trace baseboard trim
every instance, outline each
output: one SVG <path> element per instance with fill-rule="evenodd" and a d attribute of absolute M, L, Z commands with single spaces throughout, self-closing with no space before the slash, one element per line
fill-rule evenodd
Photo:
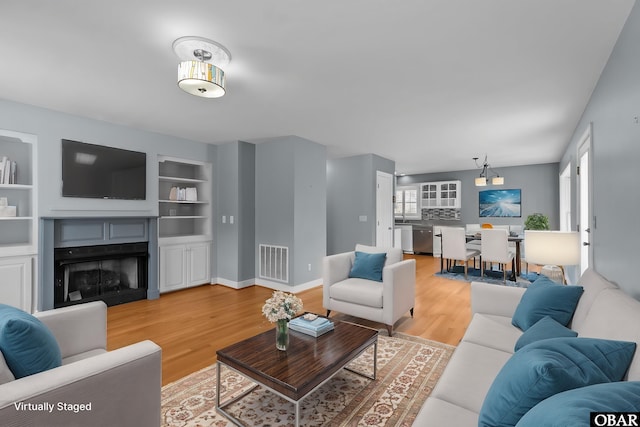
<path fill-rule="evenodd" d="M 239 282 L 226 279 L 222 278 L 215 278 L 211 280 L 211 284 L 219 284 L 235 289 L 240 289 L 252 286 L 255 284 L 255 280 L 251 279 Z"/>
<path fill-rule="evenodd" d="M 258 278 L 250 279 L 240 282 L 230 280 L 222 278 L 215 278 L 211 280 L 211 284 L 218 284 L 235 289 L 240 289 L 255 285 L 265 287 L 271 289 L 295 293 L 314 288 L 322 284 L 322 279 L 318 279 L 293 286 L 287 284 L 275 282 Z"/>

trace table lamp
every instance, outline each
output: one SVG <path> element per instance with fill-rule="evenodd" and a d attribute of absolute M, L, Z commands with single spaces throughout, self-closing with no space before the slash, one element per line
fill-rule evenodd
<path fill-rule="evenodd" d="M 545 231 L 525 230 L 524 240 L 525 248 L 525 262 L 540 265 L 550 265 L 559 266 L 562 273 L 562 283 L 566 284 L 565 272 L 563 267 L 567 265 L 578 265 L 580 262 L 580 236 L 578 232 Z"/>

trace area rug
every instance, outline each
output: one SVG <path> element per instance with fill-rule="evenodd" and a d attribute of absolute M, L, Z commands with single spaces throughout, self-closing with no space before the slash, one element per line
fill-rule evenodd
<path fill-rule="evenodd" d="M 377 379 L 373 381 L 343 369 L 324 385 L 301 401 L 301 422 L 304 427 L 324 426 L 410 426 L 445 368 L 455 347 L 440 343 L 398 333 L 392 337 L 384 336 L 381 331 L 378 342 Z M 215 411 L 216 389 L 216 367 L 212 365 L 162 388 L 162 407 L 163 427 L 220 427 L 233 425 L 229 420 Z M 272 427 L 281 426 L 294 426 L 294 405 L 260 386 L 246 396 L 225 409 L 248 426 Z M 255 385 L 241 375 L 229 369 L 223 369 L 221 380 L 222 401 L 238 396 Z M 370 371 L 373 364 L 373 350 L 371 347 L 348 366 L 361 371 Z"/>
<path fill-rule="evenodd" d="M 433 275 L 453 280 L 465 281 L 469 282 L 474 281 L 502 285 L 520 287 L 528 287 L 529 284 L 536 280 L 539 276 L 537 273 L 526 273 L 522 272 L 520 276 L 518 276 L 516 281 L 507 279 L 511 276 L 511 270 L 507 270 L 507 278 L 506 282 L 503 282 L 503 271 L 485 270 L 483 278 L 480 273 L 481 273 L 480 269 L 469 267 L 466 280 L 464 276 L 464 266 L 454 266 L 451 270 L 442 272 L 438 271 Z"/>

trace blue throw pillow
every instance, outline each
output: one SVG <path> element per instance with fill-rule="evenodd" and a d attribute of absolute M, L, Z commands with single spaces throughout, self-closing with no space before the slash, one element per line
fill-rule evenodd
<path fill-rule="evenodd" d="M 368 253 L 357 251 L 356 250 L 354 263 L 349 274 L 349 278 L 359 278 L 382 282 L 382 272 L 386 257 L 386 253 Z"/>
<path fill-rule="evenodd" d="M 572 317 L 579 300 L 583 292 L 583 287 L 579 286 L 568 286 L 559 284 L 543 276 L 531 284 L 524 293 L 516 309 L 512 318 L 512 324 L 524 331 L 525 331 L 545 316 L 549 316 L 564 326 L 568 324 Z"/>
<path fill-rule="evenodd" d="M 30 314 L 11 306 L 0 304 L 0 350 L 3 354 L 7 364 L 16 379 L 38 373 L 62 365 L 61 354 L 57 341 L 49 329 L 39 320 Z"/>
<path fill-rule="evenodd" d="M 598 384 L 566 391 L 550 397 L 539 403 L 523 416 L 515 426 L 519 427 L 548 427 L 557 426 L 590 427 L 590 412 L 640 412 L 640 382 L 621 381 L 617 382 Z"/>
<path fill-rule="evenodd" d="M 532 343 L 515 352 L 499 372 L 487 393 L 479 415 L 479 427 L 488 426 L 514 426 L 522 416 L 541 401 L 560 392 L 594 384 L 619 381 L 624 377 L 634 354 L 636 346 L 634 342 L 617 341 L 588 338 L 551 338 Z"/>
<path fill-rule="evenodd" d="M 545 316 L 524 332 L 518 340 L 515 345 L 514 351 L 516 351 L 528 344 L 544 339 L 562 337 L 576 337 L 578 333 L 562 325 L 549 316 Z"/>

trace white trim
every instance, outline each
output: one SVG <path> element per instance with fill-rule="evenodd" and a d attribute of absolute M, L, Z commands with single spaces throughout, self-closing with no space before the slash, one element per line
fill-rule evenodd
<path fill-rule="evenodd" d="M 211 285 L 218 284 L 235 289 L 240 289 L 252 286 L 255 284 L 255 279 L 251 279 L 239 282 L 226 279 L 218 277 L 219 278 L 212 278 Z"/>
<path fill-rule="evenodd" d="M 293 286 L 281 283 L 270 281 L 263 279 L 256 279 L 255 284 L 261 286 L 275 290 L 280 290 L 282 291 L 295 293 L 311 289 L 318 286 L 322 284 L 322 279 L 316 279 L 308 282 Z"/>
<path fill-rule="evenodd" d="M 211 285 L 215 285 L 217 284 L 236 289 L 240 289 L 256 285 L 275 290 L 280 290 L 282 291 L 296 293 L 317 287 L 323 284 L 322 279 L 317 279 L 297 285 L 292 286 L 285 284 L 257 278 L 250 279 L 240 282 L 233 281 L 219 277 L 211 279 Z"/>
<path fill-rule="evenodd" d="M 586 219 L 587 224 L 584 224 L 582 220 L 583 214 L 582 210 L 583 202 L 583 197 L 584 170 L 577 177 L 577 185 L 576 200 L 577 204 L 576 215 L 576 222 L 581 234 L 581 242 L 589 242 L 589 246 L 583 247 L 587 253 L 587 267 L 581 261 L 580 268 L 580 275 L 588 266 L 594 268 L 594 228 L 593 193 L 593 178 L 594 174 L 593 165 L 593 122 L 590 122 L 578 143 L 576 149 L 576 164 L 580 167 L 583 153 L 587 153 L 587 175 L 586 179 L 587 193 L 587 204 L 588 216 Z M 591 231 L 588 233 L 584 232 L 587 228 Z"/>

